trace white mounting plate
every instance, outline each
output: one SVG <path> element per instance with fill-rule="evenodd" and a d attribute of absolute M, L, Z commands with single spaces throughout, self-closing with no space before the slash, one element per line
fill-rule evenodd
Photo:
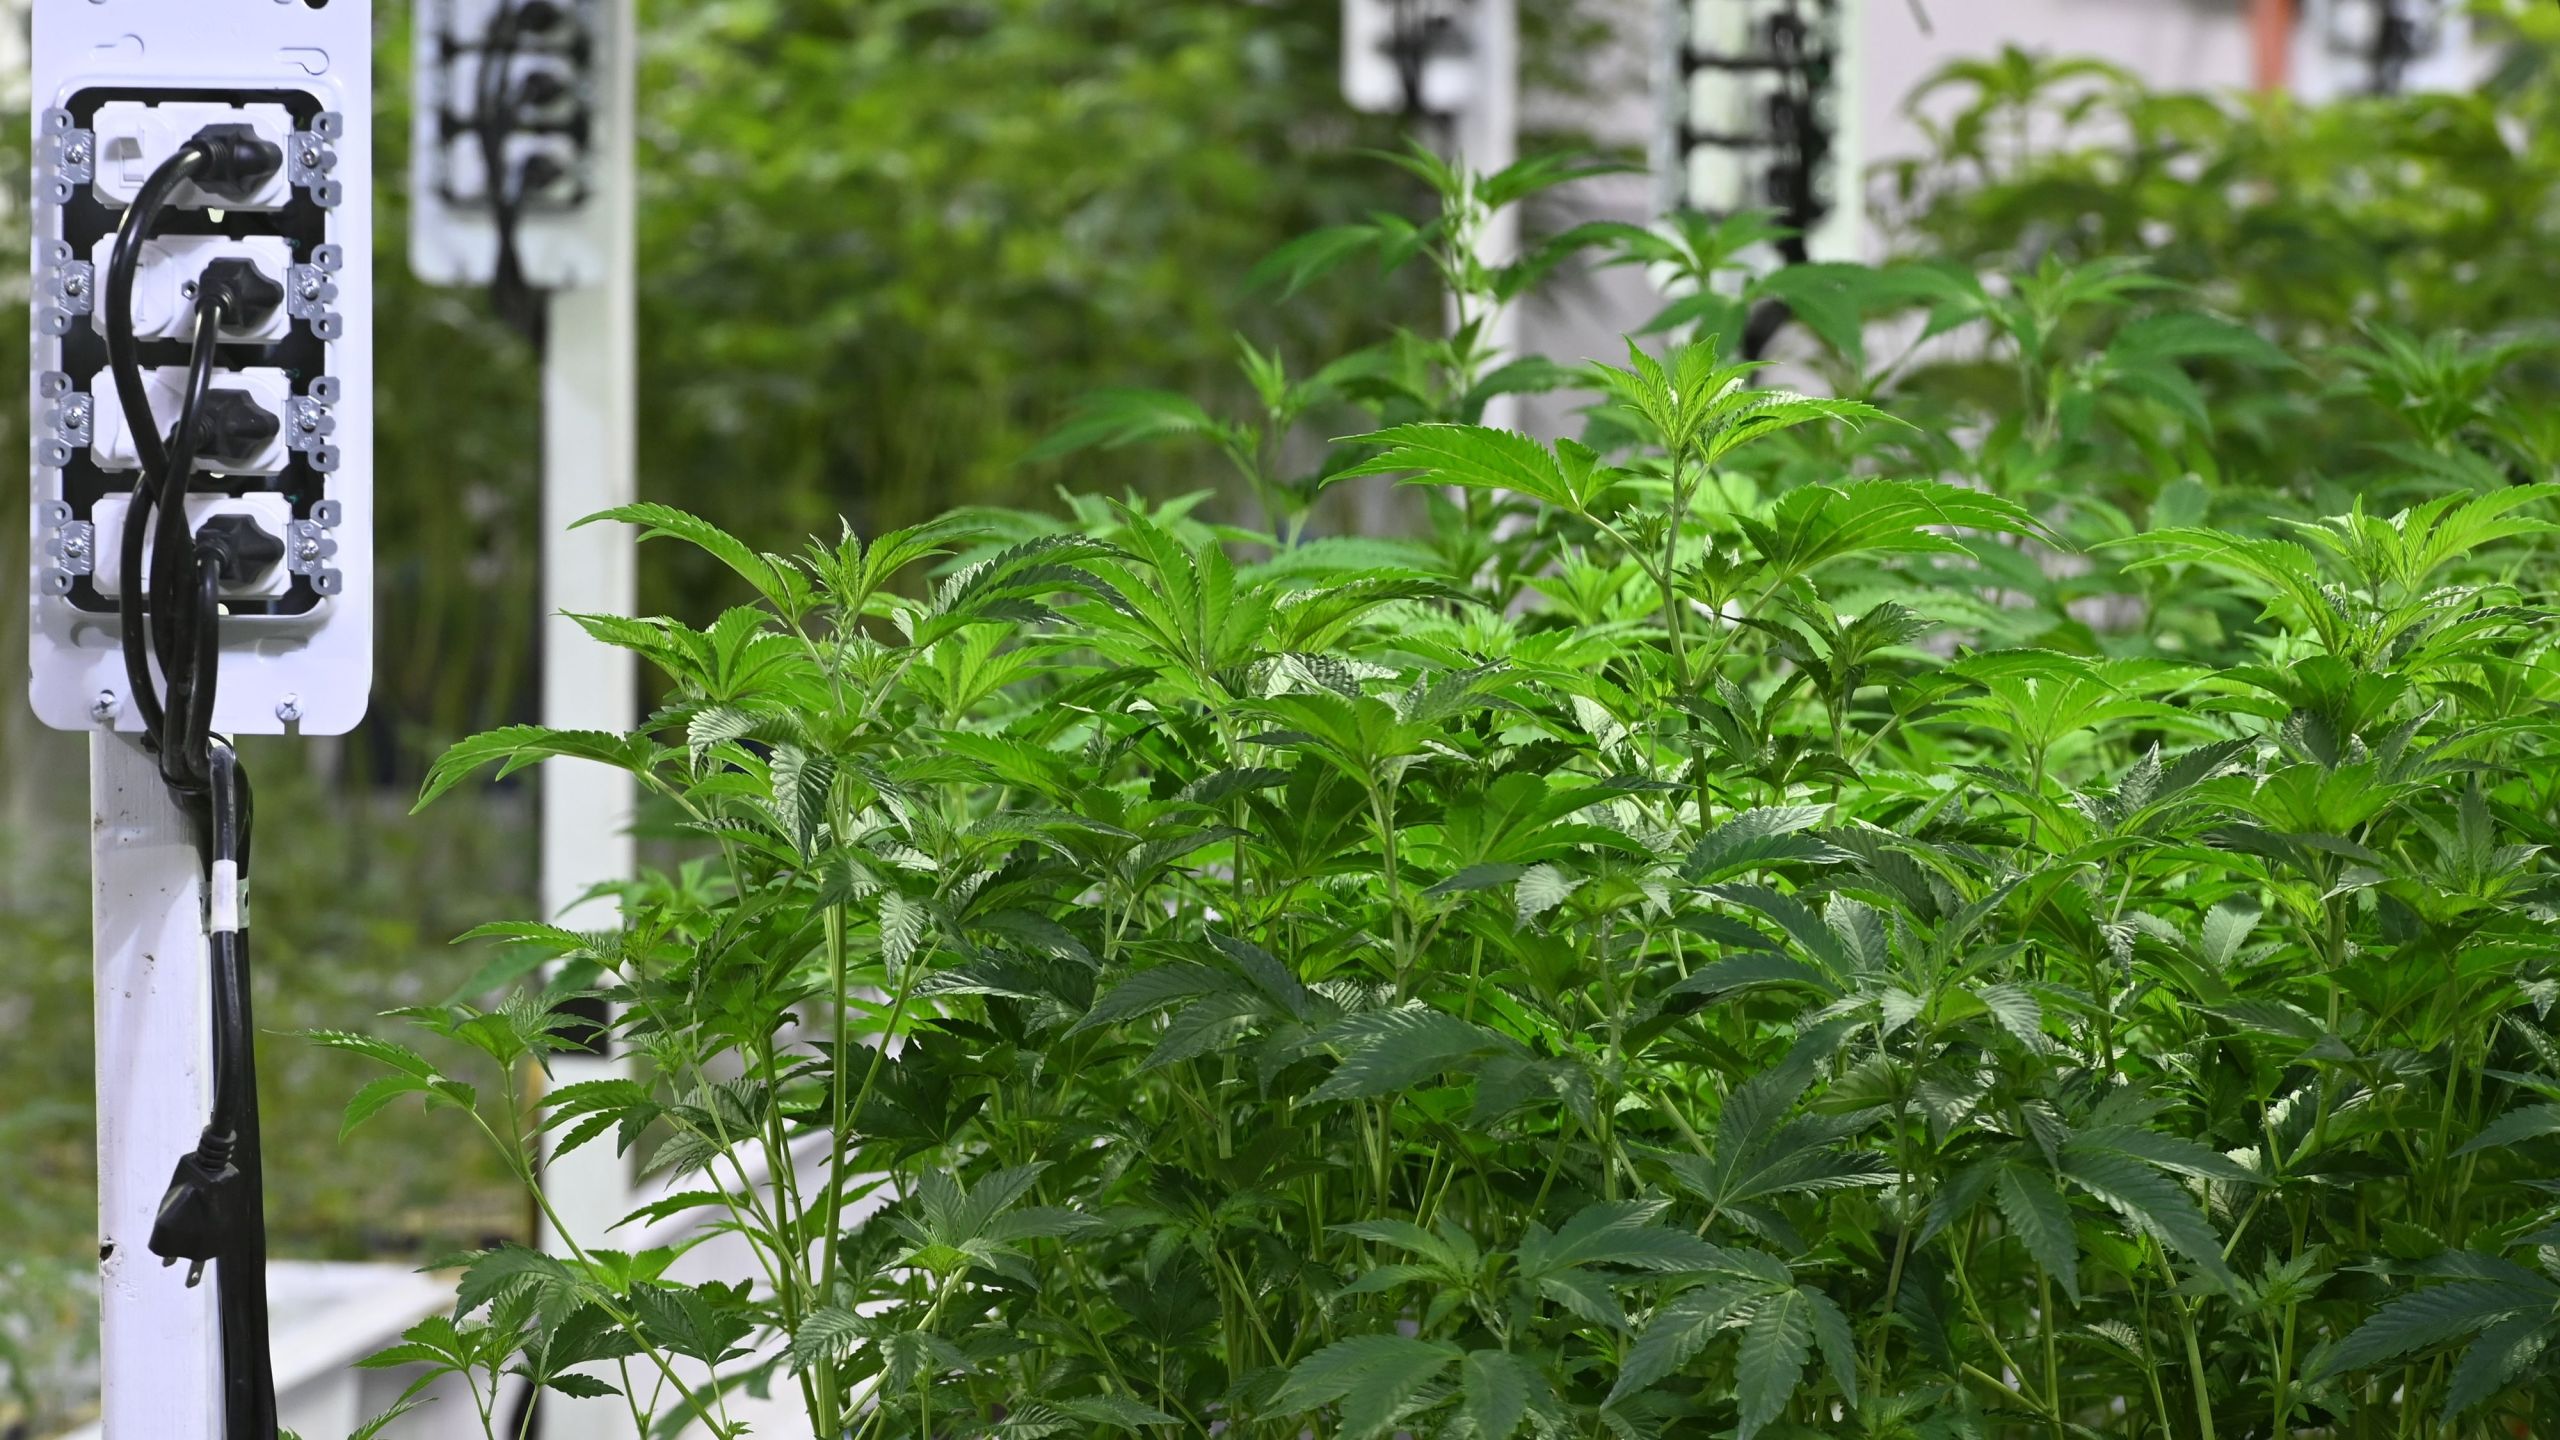
<path fill-rule="evenodd" d="M 480 49 L 501 13 L 519 0 L 416 0 L 412 46 L 415 91 L 412 108 L 410 268 L 426 284 L 444 286 L 486 285 L 495 278 L 499 245 L 493 214 L 475 198 L 483 192 L 485 164 L 470 125 L 476 116 Z M 599 206 L 584 204 L 529 206 L 520 216 L 516 234 L 519 263 L 527 281 L 539 289 L 559 290 L 601 284 L 612 236 Z M 509 68 L 516 79 L 539 67 L 569 80 L 576 102 L 593 118 L 604 113 L 595 85 L 610 63 L 599 49 L 619 40 L 599 0 L 559 0 L 589 45 L 587 64 L 577 68 L 553 47 L 526 45 Z M 598 150 L 591 135 L 583 149 L 562 136 L 515 136 L 506 157 L 515 164 L 537 143 L 569 164 L 576 182 L 593 189 L 592 162 Z"/>
<path fill-rule="evenodd" d="M 354 0 L 34 0 L 31 56 L 37 180 L 32 211 L 35 290 L 31 405 L 30 697 L 38 717 L 54 729 L 139 731 L 112 614 L 81 608 L 63 586 L 67 457 L 88 458 L 61 427 L 69 408 L 116 403 L 101 363 L 66 370 L 66 338 L 91 355 L 95 337 L 88 315 L 60 315 L 62 260 L 90 261 L 60 253 L 69 214 L 90 198 L 90 186 L 73 184 L 74 206 L 60 203 L 58 111 L 105 90 L 150 103 L 228 104 L 245 95 L 290 101 L 313 116 L 340 116 L 312 156 L 334 164 L 295 179 L 298 222 L 243 207 L 232 215 L 248 229 L 263 221 L 308 224 L 322 183 L 335 203 L 318 207 L 320 234 L 339 268 L 313 278 L 330 288 L 314 314 L 294 319 L 294 333 L 320 348 L 319 372 L 334 380 L 323 419 L 336 464 L 316 481 L 336 523 L 320 532 L 333 589 L 300 615 L 225 617 L 214 728 L 223 734 L 345 734 L 363 718 L 369 695 L 373 653 L 372 6 Z M 295 171 L 305 148 L 288 147 L 288 172 Z M 102 274 L 81 288 L 104 290 Z"/>

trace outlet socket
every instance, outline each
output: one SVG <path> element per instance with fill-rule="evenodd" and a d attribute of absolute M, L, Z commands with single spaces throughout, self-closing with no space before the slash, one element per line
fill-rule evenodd
<path fill-rule="evenodd" d="M 184 235 L 153 238 L 143 243 L 135 281 L 132 310 L 136 337 L 141 340 L 192 340 L 198 318 L 195 287 L 208 264 L 221 259 L 245 259 L 281 288 L 288 283 L 293 262 L 292 244 L 281 236 L 259 236 L 236 240 L 215 236 Z M 257 326 L 243 331 L 225 326 L 219 333 L 222 343 L 274 343 L 285 338 L 293 324 L 289 305 L 281 306 Z M 115 242 L 112 236 L 99 240 L 91 256 L 96 284 L 102 287 L 114 259 Z M 92 309 L 91 326 L 103 336 L 107 329 L 104 305 Z"/>
<path fill-rule="evenodd" d="M 279 369 L 254 368 L 245 370 L 216 370 L 210 388 L 243 391 L 278 420 L 278 433 L 249 464 L 226 464 L 199 459 L 197 472 L 235 475 L 274 475 L 286 469 L 290 448 L 283 427 L 291 412 L 291 377 Z M 102 471 L 131 473 L 139 468 L 140 458 L 110 377 L 102 373 L 93 381 L 93 461 Z M 174 425 L 182 406 L 189 371 L 181 365 L 145 371 L 146 388 L 155 417 L 163 435 Z"/>
<path fill-rule="evenodd" d="M 279 494 L 251 494 L 243 496 L 189 495 L 186 502 L 190 533 L 200 529 L 206 521 L 220 515 L 245 515 L 281 543 L 287 540 L 293 515 L 288 499 Z M 121 535 L 132 504 L 128 497 L 112 496 L 99 499 L 92 508 L 96 554 L 92 581 L 100 594 L 111 598 L 122 595 Z M 225 599 L 273 599 L 289 591 L 293 574 L 281 560 L 245 586 L 224 585 L 221 593 Z M 150 550 L 145 548 L 143 571 L 146 586 L 151 573 Z"/>
<path fill-rule="evenodd" d="M 283 105 L 235 105 L 175 101 L 152 104 L 116 100 L 100 107 L 94 125 L 96 153 L 94 190 L 100 202 L 116 209 L 129 204 L 156 168 L 207 125 L 246 124 L 289 156 L 295 141 L 295 124 Z M 206 195 L 191 184 L 180 186 L 172 202 L 177 208 L 264 211 L 282 209 L 292 201 L 293 187 L 286 166 L 268 178 L 258 192 L 245 201 L 227 201 Z"/>

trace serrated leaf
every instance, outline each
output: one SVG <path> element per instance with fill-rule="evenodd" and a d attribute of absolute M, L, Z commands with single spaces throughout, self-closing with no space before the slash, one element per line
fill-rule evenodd
<path fill-rule="evenodd" d="M 2542 1104 L 2510 1112 L 2483 1127 L 2479 1133 L 2457 1150 L 2456 1155 L 2467 1155 L 2484 1149 L 2501 1148 L 2524 1141 L 2560 1133 L 2560 1104 Z"/>
<path fill-rule="evenodd" d="M 2503 1392 L 2546 1351 L 2554 1335 L 2549 1319 L 2527 1314 L 2504 1321 L 2485 1329 L 2466 1351 L 2449 1379 L 2439 1423 L 2450 1430 L 2456 1418 Z"/>
<path fill-rule="evenodd" d="M 1123 1396 L 1102 1395 L 1047 1402 L 1051 1407 L 1067 1416 L 1133 1433 L 1140 1433 L 1147 1427 L 1180 1424 L 1179 1418 L 1157 1408 Z"/>
<path fill-rule="evenodd" d="M 1553 865 L 1537 864 L 1520 873 L 1515 890 L 1515 913 L 1523 924 L 1529 924 L 1565 903 L 1580 886 L 1580 882 Z"/>
<path fill-rule="evenodd" d="M 869 1329 L 869 1322 L 851 1310 L 836 1306 L 829 1306 L 810 1312 L 791 1335 L 789 1351 L 796 1369 L 806 1369 L 821 1362 L 838 1359 L 849 1353 Z"/>
<path fill-rule="evenodd" d="M 2228 968 L 2261 918 L 2261 907 L 2251 898 L 2234 896 L 2214 906 L 2205 916 L 2202 927 L 2202 954 L 2218 970 Z"/>
<path fill-rule="evenodd" d="M 1717 1334 L 1737 1322 L 1751 1304 L 1769 1293 L 1764 1287 L 1742 1283 L 1722 1283 L 1685 1290 L 1662 1305 L 1646 1323 L 1623 1363 L 1604 1404 L 1613 1405 L 1667 1377 L 1691 1359 Z"/>
<path fill-rule="evenodd" d="M 1475 1428 L 1476 1440 L 1509 1440 L 1528 1416 L 1533 1394 L 1547 1389 L 1545 1379 L 1526 1359 L 1500 1350 L 1479 1350 L 1468 1353 L 1461 1365 L 1462 1414 Z"/>
<path fill-rule="evenodd" d="M 1764 807 L 1742 811 L 1710 831 L 1695 847 L 1683 867 L 1683 877 L 1693 883 L 1710 884 L 1768 865 L 1793 862 L 1827 864 L 1845 863 L 1855 857 L 1826 842 L 1798 833 L 1823 823 L 1830 815 L 1829 805 L 1790 805 Z"/>
<path fill-rule="evenodd" d="M 2504 1283 L 2466 1283 L 2438 1284 L 2386 1302 L 2331 1352 L 2319 1373 L 2324 1377 L 2365 1369 L 2413 1352 L 2425 1350 L 2519 1317 L 2537 1317 L 2547 1322 L 2560 1298 L 2560 1289 Z"/>
<path fill-rule="evenodd" d="M 1399 1406 L 1463 1355 L 1455 1346 L 1401 1335 L 1376 1334 L 1353 1337 L 1322 1348 L 1293 1367 L 1269 1404 L 1275 1413 L 1298 1413 L 1340 1402 L 1340 1433 L 1348 1440 L 1360 1440 L 1381 1434 L 1396 1420 Z"/>
<path fill-rule="evenodd" d="M 918 953 L 930 923 L 930 912 L 923 906 L 892 890 L 882 895 L 879 914 L 879 925 L 884 957 L 893 976 L 904 971 Z"/>
<path fill-rule="evenodd" d="M 2002 1028 L 2026 1045 L 2031 1052 L 2040 1054 L 2050 1048 L 2050 1042 L 2043 1032 L 2042 1008 L 2033 995 L 2019 985 L 2004 983 L 1981 986 L 1974 993 Z"/>
<path fill-rule="evenodd" d="M 1800 1384 L 1813 1343 L 1814 1305 L 1802 1290 L 1790 1290 L 1758 1300 L 1743 1322 L 1743 1334 L 1737 1355 L 1736 1396 L 1741 1416 L 1735 1440 L 1749 1440 L 1779 1418 Z"/>
<path fill-rule="evenodd" d="M 1465 1020 L 1417 1002 L 1397 1009 L 1347 1017 L 1316 1035 L 1311 1044 L 1338 1048 L 1343 1054 L 1333 1073 L 1308 1097 L 1312 1100 L 1359 1098 L 1406 1089 L 1464 1060 L 1513 1048 L 1503 1037 Z"/>
<path fill-rule="evenodd" d="M 2139 1231 L 2151 1235 L 2181 1254 L 2215 1280 L 2227 1286 L 2237 1283 L 2222 1258 L 2220 1243 L 2191 1196 L 2180 1185 L 2142 1161 L 2116 1151 L 2084 1148 L 2075 1141 L 2063 1149 L 2061 1170 L 2064 1176 L 2122 1215 Z"/>
<path fill-rule="evenodd" d="M 2009 1164 L 2000 1166 L 1995 1185 L 1995 1196 L 2004 1221 L 2035 1261 L 2061 1284 L 2065 1293 L 2075 1304 L 2079 1302 L 2078 1243 L 2067 1200 L 2049 1177 L 2020 1165 Z"/>

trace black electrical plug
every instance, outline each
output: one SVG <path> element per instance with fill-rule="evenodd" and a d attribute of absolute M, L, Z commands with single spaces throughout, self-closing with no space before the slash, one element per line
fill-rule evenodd
<path fill-rule="evenodd" d="M 567 17 L 564 7 L 552 0 L 520 0 L 514 11 L 514 23 L 519 33 L 538 35 L 545 34 L 559 26 Z"/>
<path fill-rule="evenodd" d="M 235 389 L 209 390 L 196 416 L 195 452 L 198 457 L 212 462 L 217 468 L 242 466 L 258 459 L 281 433 L 282 420 L 247 392 Z"/>
<path fill-rule="evenodd" d="M 199 281 L 198 304 L 215 306 L 225 327 L 236 331 L 255 330 L 287 303 L 284 286 L 246 258 L 232 257 L 213 260 L 206 267 Z"/>
<path fill-rule="evenodd" d="M 237 123 L 209 125 L 198 131 L 192 142 L 206 152 L 207 158 L 192 178 L 192 184 L 207 195 L 235 203 L 250 201 L 285 164 L 282 147 L 262 137 L 252 125 Z"/>
<path fill-rule="evenodd" d="M 234 1161 L 235 1136 L 208 1128 L 203 1132 L 197 1148 L 181 1158 L 158 1209 L 148 1249 L 166 1264 L 189 1261 L 187 1283 L 191 1288 L 201 1280 L 205 1265 L 221 1256 L 237 1229 L 248 1186 Z"/>
<path fill-rule="evenodd" d="M 547 152 L 537 151 L 525 157 L 518 168 L 517 197 L 522 200 L 541 196 L 551 191 L 568 178 L 569 172 L 557 157 Z"/>
<path fill-rule="evenodd" d="M 222 586 L 234 589 L 249 587 L 264 579 L 285 557 L 284 539 L 266 530 L 253 516 L 234 512 L 211 516 L 197 529 L 195 537 L 198 552 L 214 556 Z"/>
<path fill-rule="evenodd" d="M 557 70 L 542 67 L 526 74 L 517 86 L 516 105 L 518 111 L 536 113 L 547 112 L 571 97 L 573 90 L 567 78 Z"/>

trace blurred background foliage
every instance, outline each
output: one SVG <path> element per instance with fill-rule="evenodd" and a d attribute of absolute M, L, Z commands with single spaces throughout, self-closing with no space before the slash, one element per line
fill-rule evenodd
<path fill-rule="evenodd" d="M 2156 279 L 2185 286 L 2335 382 L 2365 391 L 2375 403 L 2360 415 L 2316 403 L 2311 390 L 2234 370 L 2235 387 L 2209 395 L 2216 429 L 2211 446 L 2177 458 L 2182 464 L 2241 483 L 2301 490 L 2336 514 L 2384 451 L 2418 467 L 2456 463 L 2409 429 L 2470 423 L 2471 416 L 2402 416 L 2390 374 L 2337 363 L 2351 347 L 2407 352 L 2400 363 L 2462 373 L 2459 388 L 2484 401 L 2494 387 L 2513 400 L 2498 438 L 2520 467 L 2547 472 L 2560 453 L 2560 335 L 2550 297 L 2560 292 L 2560 254 L 2544 241 L 2560 211 L 2560 8 L 2485 4 L 2474 11 L 2503 56 L 2478 92 L 2353 97 L 2313 106 L 2284 97 L 2154 91 L 2104 60 L 2007 52 L 1945 67 L 1911 98 L 1929 147 L 1878 169 L 1870 186 L 1895 254 L 1987 274 L 2027 274 L 2043 263 L 2137 256 Z M 2457 359 L 2454 336 L 2498 341 Z M 1962 384 L 1961 367 L 1944 367 L 1935 383 Z M 2006 383 L 1979 369 L 1977 384 Z"/>
<path fill-rule="evenodd" d="M 1112 384 L 1179 389 L 1225 415 L 1249 404 L 1233 363 L 1238 333 L 1306 367 L 1404 326 L 1436 324 L 1438 298 L 1355 266 L 1279 306 L 1240 292 L 1251 265 L 1291 235 L 1423 199 L 1404 174 L 1356 155 L 1398 135 L 1339 106 L 1334 0 L 644 0 L 642 489 L 775 547 L 844 517 L 874 532 L 962 502 L 1036 500 L 1054 487 L 1166 494 L 1220 484 L 1215 463 L 1180 446 L 1025 466 L 1020 458 L 1081 393 Z M 2234 366 L 2207 445 L 2127 463 L 2303 492 L 2333 511 L 2388 446 L 2426 462 L 2429 434 L 2495 422 L 2518 469 L 2560 458 L 2560 377 L 2543 328 L 2560 262 L 2547 245 L 2560 178 L 2560 10 L 2514 19 L 2512 58 L 2481 94 L 2350 101 L 2331 107 L 2148 91 L 2107 66 L 2008 54 L 1952 68 L 1933 81 L 1931 151 L 1874 177 L 1895 254 L 1984 273 L 2030 271 L 2046 257 L 2138 256 L 2299 356 L 2318 357 L 2362 334 L 2465 330 L 2514 342 L 2461 359 L 2412 341 L 2405 363 L 2479 366 L 2476 413 L 2401 417 L 2389 374 L 2323 364 L 2289 380 Z M 531 906 L 531 790 L 518 787 L 404 819 L 413 776 L 442 744 L 475 728 L 531 717 L 538 524 L 538 361 L 471 296 L 412 283 L 404 254 L 405 85 L 381 87 L 380 345 L 380 450 L 382 634 L 373 721 L 344 744 L 248 745 L 262 791 L 259 1016 L 274 1037 L 453 992 L 475 965 L 443 942 L 475 921 Z M 61 1328 L 92 1250 L 83 740 L 39 731 L 15 699 L 0 705 L 0 944 L 12 979 L 0 1006 L 0 1142 L 15 1180 L 0 1197 L 14 1259 L 0 1267 L 0 1414 L 8 1405 L 9 1337 Z M 496 1177 L 459 1162 L 427 1121 L 388 1118 L 341 1150 L 335 1114 L 362 1076 L 297 1040 L 265 1044 L 279 1249 L 330 1258 L 426 1252 L 525 1228 Z M 1584 7 L 1529 5 L 1546 88 L 1567 89 L 1602 36 Z M 653 553 L 643 608 L 693 613 L 712 595 L 710 575 Z M 1908 299 L 1803 286 L 1799 316 L 1849 325 Z M 2304 384 L 2364 386 L 2370 423 L 2309 425 Z M 1942 355 L 1912 382 L 1958 392 L 2011 372 Z M 408 4 L 383 0 L 383 75 L 406 75 Z M 0 273 L 23 288 L 23 216 L 0 227 Z M 24 166 L 25 123 L 0 116 L 0 172 Z M 0 569 L 23 574 L 25 532 L 3 526 Z M 0 652 L 19 653 L 23 614 L 0 605 Z"/>

